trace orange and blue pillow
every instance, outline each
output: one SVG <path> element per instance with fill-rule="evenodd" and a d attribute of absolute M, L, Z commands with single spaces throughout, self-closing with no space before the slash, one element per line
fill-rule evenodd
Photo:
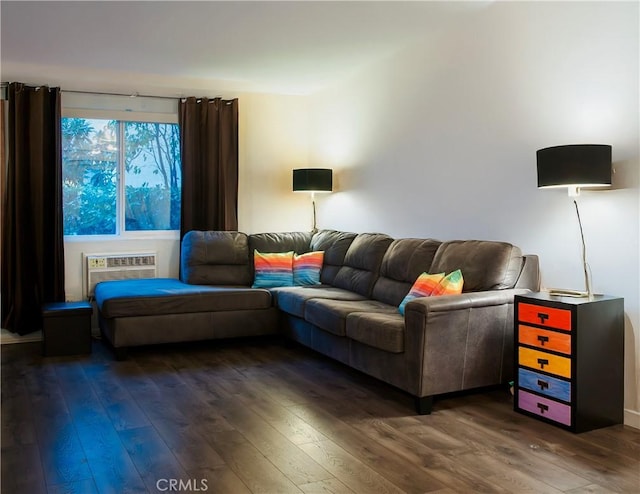
<path fill-rule="evenodd" d="M 441 280 L 438 285 L 433 291 L 430 296 L 458 294 L 462 293 L 463 285 L 464 282 L 461 270 L 459 269 L 450 273 Z"/>
<path fill-rule="evenodd" d="M 404 316 L 406 304 L 410 301 L 420 297 L 424 297 L 441 295 L 458 294 L 462 293 L 463 281 L 462 273 L 459 269 L 445 276 L 445 273 L 431 274 L 425 272 L 420 275 L 412 287 L 399 306 L 398 311 Z"/>
<path fill-rule="evenodd" d="M 316 285 L 320 284 L 320 275 L 323 264 L 324 255 L 324 251 L 315 251 L 293 256 L 293 285 Z"/>
<path fill-rule="evenodd" d="M 398 309 L 400 314 L 404 315 L 405 306 L 410 301 L 416 298 L 430 296 L 433 291 L 438 285 L 441 280 L 445 277 L 445 273 L 431 274 L 423 272 L 416 280 L 408 293 L 401 302 Z"/>
<path fill-rule="evenodd" d="M 254 260 L 255 274 L 253 288 L 269 288 L 287 286 L 293 286 L 293 259 L 294 253 L 293 251 L 282 253 L 261 253 L 255 249 L 254 254 Z"/>

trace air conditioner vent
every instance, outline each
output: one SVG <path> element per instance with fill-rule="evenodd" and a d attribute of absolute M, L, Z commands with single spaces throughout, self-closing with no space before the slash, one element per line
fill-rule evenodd
<path fill-rule="evenodd" d="M 83 265 L 85 297 L 93 297 L 95 286 L 98 282 L 105 281 L 149 278 L 153 278 L 157 277 L 157 253 L 143 252 L 145 253 L 135 253 L 83 254 Z"/>
<path fill-rule="evenodd" d="M 110 268 L 124 267 L 137 266 L 156 266 L 156 259 L 154 254 L 150 255 L 135 255 L 112 257 L 107 257 L 107 267 Z"/>

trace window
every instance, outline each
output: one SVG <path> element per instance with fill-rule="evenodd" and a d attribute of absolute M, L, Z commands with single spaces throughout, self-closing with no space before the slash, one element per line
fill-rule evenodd
<path fill-rule="evenodd" d="M 78 117 L 62 117 L 63 198 L 64 235 L 121 235 L 132 232 L 180 230 L 180 141 L 178 124 L 172 123 L 145 121 L 132 121 Z"/>

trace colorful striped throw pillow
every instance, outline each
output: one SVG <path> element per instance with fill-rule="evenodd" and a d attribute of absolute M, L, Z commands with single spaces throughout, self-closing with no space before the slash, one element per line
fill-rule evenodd
<path fill-rule="evenodd" d="M 314 251 L 298 255 L 294 255 L 293 262 L 293 279 L 294 285 L 316 285 L 320 284 L 320 273 L 323 265 L 324 251 Z"/>
<path fill-rule="evenodd" d="M 254 262 L 255 272 L 253 288 L 267 288 L 289 286 L 293 286 L 293 251 L 281 253 L 261 253 L 255 249 L 254 254 Z"/>
<path fill-rule="evenodd" d="M 434 274 L 422 273 L 418 278 L 411 289 L 398 308 L 399 312 L 404 315 L 406 304 L 410 301 L 419 297 L 458 294 L 462 293 L 463 285 L 464 282 L 461 270 L 458 269 L 445 276 L 445 273 Z"/>
<path fill-rule="evenodd" d="M 430 296 L 458 294 L 462 294 L 464 280 L 460 269 L 452 272 L 445 277 L 440 281 L 438 285 L 432 292 Z"/>
<path fill-rule="evenodd" d="M 406 303 L 416 298 L 430 296 L 435 288 L 438 287 L 439 282 L 445 277 L 445 273 L 430 274 L 423 272 L 416 280 L 409 292 L 404 298 L 398 308 L 400 314 L 404 315 Z"/>

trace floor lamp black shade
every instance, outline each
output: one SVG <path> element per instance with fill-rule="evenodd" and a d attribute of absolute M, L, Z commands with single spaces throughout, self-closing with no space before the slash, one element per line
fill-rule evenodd
<path fill-rule="evenodd" d="M 553 187 L 602 187 L 611 185 L 611 177 L 612 149 L 611 145 L 589 144 L 565 145 L 545 148 L 537 151 L 537 160 L 538 188 Z"/>
<path fill-rule="evenodd" d="M 320 192 L 332 192 L 333 188 L 332 169 L 320 168 L 306 168 L 302 169 L 293 169 L 293 192 L 311 192 L 313 211 L 313 225 L 312 232 L 316 233 L 317 229 L 315 197 L 315 193 Z"/>
<path fill-rule="evenodd" d="M 293 169 L 293 191 L 320 192 L 331 192 L 333 183 L 332 178 L 332 169 L 320 168 L 306 168 L 302 169 Z"/>

